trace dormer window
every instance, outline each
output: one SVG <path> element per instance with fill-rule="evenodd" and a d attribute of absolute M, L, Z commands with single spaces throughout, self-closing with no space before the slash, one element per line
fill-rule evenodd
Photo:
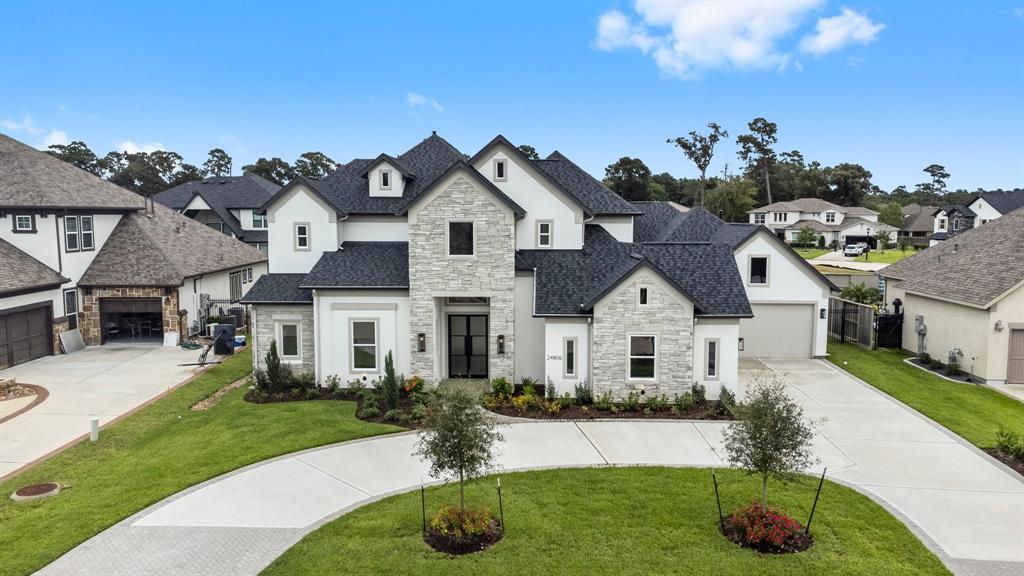
<path fill-rule="evenodd" d="M 548 248 L 552 247 L 553 241 L 553 225 L 552 221 L 537 221 L 537 248 Z"/>
<path fill-rule="evenodd" d="M 494 181 L 507 181 L 507 160 L 503 159 L 494 159 Z"/>
<path fill-rule="evenodd" d="M 946 219 L 941 217 L 938 221 L 938 226 L 939 230 L 946 230 Z"/>
<path fill-rule="evenodd" d="M 384 169 L 380 171 L 380 188 L 383 190 L 391 190 L 391 170 Z"/>
<path fill-rule="evenodd" d="M 309 236 L 309 223 L 296 223 L 294 226 L 294 249 L 298 251 L 310 251 Z"/>
<path fill-rule="evenodd" d="M 833 212 L 826 212 L 825 215 L 825 222 L 828 223 L 835 223 L 836 219 L 836 214 Z"/>
<path fill-rule="evenodd" d="M 264 214 L 259 214 L 254 211 L 253 214 L 253 225 L 252 223 L 254 229 L 263 229 L 267 228 L 267 216 Z"/>
<path fill-rule="evenodd" d="M 36 233 L 35 216 L 30 214 L 14 215 L 14 222 L 13 233 Z"/>

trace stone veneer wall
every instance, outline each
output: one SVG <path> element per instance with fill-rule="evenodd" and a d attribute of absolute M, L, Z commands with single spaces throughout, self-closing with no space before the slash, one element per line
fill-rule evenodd
<path fill-rule="evenodd" d="M 67 316 L 53 318 L 52 325 L 53 353 L 55 355 L 63 354 L 60 341 L 59 334 L 69 329 L 69 320 Z"/>
<path fill-rule="evenodd" d="M 592 357 L 592 383 L 595 396 L 610 391 L 615 398 L 625 398 L 629 392 L 643 390 L 645 394 L 665 394 L 671 400 L 674 396 L 690 389 L 693 383 L 692 361 L 693 337 L 692 306 L 660 279 L 648 271 L 641 271 L 623 283 L 599 302 L 594 311 Z M 656 380 L 628 380 L 628 339 L 629 335 L 656 335 Z M 638 305 L 637 292 L 640 285 L 648 288 L 649 305 L 642 307 Z"/>
<path fill-rule="evenodd" d="M 514 279 L 515 221 L 511 210 L 489 192 L 485 191 L 465 177 L 460 176 L 434 197 L 423 201 L 410 212 L 409 233 L 409 261 L 411 342 L 411 371 L 429 381 L 448 377 L 440 372 L 443 364 L 434 366 L 439 337 L 435 332 L 435 298 L 462 293 L 468 296 L 486 296 L 490 297 L 488 343 L 490 377 L 512 377 L 514 369 Z M 471 220 L 475 222 L 475 255 L 471 258 L 452 258 L 447 256 L 447 222 L 451 220 Z M 418 352 L 417 338 L 418 333 L 426 333 L 426 352 Z M 497 355 L 497 335 L 505 335 L 505 354 Z"/>
<path fill-rule="evenodd" d="M 183 324 L 187 326 L 187 318 L 179 315 L 178 288 L 148 287 L 99 287 L 83 289 L 83 297 L 79 328 L 86 345 L 101 345 L 102 330 L 100 308 L 100 300 L 104 298 L 160 298 L 162 305 L 162 323 L 164 332 L 178 332 L 183 335 L 181 328 Z"/>
<path fill-rule="evenodd" d="M 315 353 L 313 309 L 312 305 L 282 305 L 252 305 L 250 321 L 252 325 L 254 365 L 257 369 L 265 369 L 265 355 L 269 350 L 272 341 L 276 339 L 275 323 L 283 321 L 299 322 L 301 360 L 297 362 L 282 361 L 287 362 L 293 373 L 315 372 Z M 282 352 L 278 344 L 278 354 Z"/>

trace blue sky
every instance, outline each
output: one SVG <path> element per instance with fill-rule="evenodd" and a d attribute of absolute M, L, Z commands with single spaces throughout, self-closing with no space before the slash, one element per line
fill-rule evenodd
<path fill-rule="evenodd" d="M 655 171 L 695 177 L 697 170 L 664 140 L 717 121 L 734 136 L 720 146 L 710 172 L 739 168 L 733 141 L 752 117 L 763 116 L 779 124 L 779 150 L 797 149 L 821 163 L 856 162 L 871 170 L 882 188 L 924 181 L 923 166 L 940 162 L 952 173 L 950 188 L 1024 187 L 1024 2 L 813 2 L 668 5 L 627 2 L 517 3 L 346 3 L 16 2 L 5 7 L 5 28 L 0 40 L 0 131 L 39 147 L 48 141 L 84 140 L 96 151 L 162 145 L 198 165 L 211 147 L 224 147 L 240 166 L 260 156 L 279 156 L 290 161 L 306 150 L 320 150 L 340 161 L 403 151 L 435 130 L 470 155 L 497 133 L 546 153 L 558 149 L 600 178 L 606 165 L 625 155 L 640 157 Z"/>

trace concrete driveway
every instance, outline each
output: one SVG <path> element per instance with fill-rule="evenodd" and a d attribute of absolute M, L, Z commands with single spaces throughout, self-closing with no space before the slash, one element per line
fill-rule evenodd
<path fill-rule="evenodd" d="M 41 571 L 41 575 L 150 575 L 195 574 L 254 575 L 306 534 L 335 517 L 389 495 L 415 489 L 427 476 L 427 466 L 411 455 L 416 438 L 414 432 L 361 440 L 292 454 L 248 467 L 191 488 L 127 519 L 86 542 Z M 830 478 L 855 487 L 892 511 L 958 574 L 1024 574 L 1024 482 L 1014 474 L 932 422 L 821 360 L 768 362 L 768 368 L 788 379 L 790 391 L 812 417 L 827 416 L 830 420 L 820 425 L 814 448 L 822 460 L 812 473 L 827 465 Z M 721 423 L 671 421 L 525 422 L 505 427 L 499 462 L 505 471 L 554 467 L 623 465 L 722 466 Z M 741 375 L 754 379 L 763 367 L 745 361 Z"/>
<path fill-rule="evenodd" d="M 187 351 L 179 348 L 135 345 L 109 345 L 88 348 L 72 354 L 46 357 L 0 371 L 1 378 L 15 378 L 18 382 L 42 386 L 49 391 L 49 396 L 42 404 L 0 425 L 0 478 L 89 433 L 91 417 L 98 417 L 103 425 L 185 381 L 197 371 L 192 367 L 180 367 L 176 365 L 196 361 L 200 351 Z"/>

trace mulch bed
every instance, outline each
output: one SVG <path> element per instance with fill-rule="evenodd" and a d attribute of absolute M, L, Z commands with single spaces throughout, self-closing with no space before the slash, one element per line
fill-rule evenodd
<path fill-rule="evenodd" d="M 38 392 L 32 386 L 21 384 L 8 384 L 0 386 L 0 401 L 12 400 L 15 399 L 34 395 Z"/>
<path fill-rule="evenodd" d="M 553 413 L 531 406 L 521 413 L 512 406 L 505 404 L 500 405 L 491 411 L 505 416 L 546 420 L 582 420 L 605 419 L 669 419 L 692 420 L 735 420 L 728 410 L 720 409 L 717 401 L 708 401 L 700 405 L 696 405 L 686 411 L 674 412 L 670 409 L 645 412 L 642 404 L 639 410 L 626 410 L 621 406 L 617 406 L 617 412 L 599 410 L 593 406 L 585 406 L 573 405 L 563 408 L 557 413 Z"/>
<path fill-rule="evenodd" d="M 386 411 L 381 411 L 377 416 L 367 417 L 362 414 L 364 400 L 361 395 L 343 388 L 333 392 L 328 387 L 312 388 L 305 392 L 299 389 L 268 395 L 262 395 L 253 390 L 248 391 L 243 398 L 248 402 L 260 404 L 287 402 L 325 400 L 357 402 L 356 417 L 360 420 L 368 422 L 396 425 L 416 430 L 422 426 L 422 422 L 411 418 L 411 412 L 413 401 L 411 396 L 400 396 L 398 408 L 399 412 L 410 415 L 409 419 L 404 421 L 389 420 L 385 418 Z"/>
<path fill-rule="evenodd" d="M 802 552 L 810 548 L 813 544 L 813 538 L 809 535 L 802 532 L 791 535 L 780 548 L 766 542 L 753 545 L 745 541 L 741 530 L 733 528 L 729 523 L 727 518 L 724 526 L 720 527 L 720 531 L 727 539 L 741 547 L 751 549 L 763 554 L 786 554 Z"/>
<path fill-rule="evenodd" d="M 436 551 L 452 555 L 464 555 L 484 550 L 503 538 L 503 530 L 498 520 L 492 520 L 487 531 L 480 535 L 466 538 L 457 538 L 439 533 L 432 528 L 428 528 L 423 540 Z"/>
<path fill-rule="evenodd" d="M 944 367 L 940 369 L 933 368 L 929 363 L 922 362 L 917 356 L 913 358 L 909 358 L 907 361 L 936 375 L 958 381 L 964 383 L 976 383 L 974 379 L 970 374 L 965 372 L 957 375 L 951 375 L 947 373 Z"/>
<path fill-rule="evenodd" d="M 1024 462 L 1023 462 L 1004 452 L 996 448 L 984 448 L 983 450 L 991 456 L 995 458 L 1021 475 L 1024 476 Z"/>
<path fill-rule="evenodd" d="M 55 483 L 41 483 L 23 487 L 16 490 L 15 494 L 22 497 L 27 497 L 38 496 L 52 491 L 58 488 L 60 486 Z"/>

